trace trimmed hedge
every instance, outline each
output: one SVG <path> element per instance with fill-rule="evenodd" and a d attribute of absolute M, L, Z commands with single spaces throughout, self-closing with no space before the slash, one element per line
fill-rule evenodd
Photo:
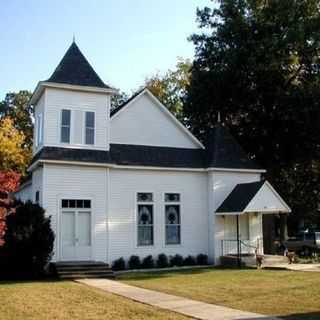
<path fill-rule="evenodd" d="M 167 255 L 162 253 L 158 255 L 157 263 L 157 267 L 160 268 L 165 268 L 169 266 L 168 258 Z"/>
<path fill-rule="evenodd" d="M 196 261 L 195 257 L 194 257 L 190 255 L 188 256 L 184 259 L 184 265 L 187 266 L 192 266 L 196 265 Z"/>
<path fill-rule="evenodd" d="M 200 265 L 208 265 L 208 256 L 204 254 L 200 254 L 198 255 L 197 256 L 197 264 Z"/>
<path fill-rule="evenodd" d="M 112 269 L 115 271 L 118 271 L 125 270 L 125 261 L 123 257 L 119 257 L 121 258 L 115 260 L 112 265 Z"/>
<path fill-rule="evenodd" d="M 173 256 L 171 256 L 170 261 L 170 266 L 174 267 L 175 266 L 183 266 L 184 264 L 184 260 L 182 256 L 178 254 L 177 254 Z"/>
<path fill-rule="evenodd" d="M 143 260 L 141 264 L 141 268 L 145 269 L 154 268 L 154 261 L 152 255 L 147 255 L 149 256 L 146 256 Z"/>
<path fill-rule="evenodd" d="M 140 257 L 135 255 L 132 255 L 129 260 L 128 263 L 129 269 L 138 269 L 142 266 L 141 265 Z"/>

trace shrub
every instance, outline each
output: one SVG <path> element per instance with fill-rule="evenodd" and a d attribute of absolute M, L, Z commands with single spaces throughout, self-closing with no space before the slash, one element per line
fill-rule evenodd
<path fill-rule="evenodd" d="M 141 264 L 139 256 L 133 255 L 132 255 L 129 260 L 128 262 L 129 268 L 130 269 L 139 269 L 141 266 Z"/>
<path fill-rule="evenodd" d="M 121 257 L 117 259 L 113 262 L 112 267 L 112 268 L 114 271 L 118 271 L 125 270 L 125 261 L 123 257 Z"/>
<path fill-rule="evenodd" d="M 200 254 L 198 255 L 197 256 L 197 264 L 200 265 L 208 265 L 208 256 L 204 254 Z"/>
<path fill-rule="evenodd" d="M 152 255 L 149 255 L 145 257 L 142 262 L 141 267 L 146 269 L 151 268 L 155 267 L 154 266 L 154 261 Z"/>
<path fill-rule="evenodd" d="M 157 263 L 157 267 L 161 268 L 165 268 L 169 266 L 168 259 L 167 255 L 166 255 L 162 253 L 158 255 Z"/>
<path fill-rule="evenodd" d="M 173 266 L 183 266 L 184 264 L 184 260 L 182 256 L 178 254 L 177 254 L 173 256 L 172 256 L 170 260 L 170 265 Z"/>
<path fill-rule="evenodd" d="M 196 259 L 192 256 L 191 255 L 187 256 L 184 260 L 184 265 L 189 266 L 197 265 L 196 264 Z"/>
<path fill-rule="evenodd" d="M 6 231 L 4 237 L 4 244 L 0 249 L 0 274 L 6 274 L 11 277 L 37 277 L 44 274 L 44 269 L 50 260 L 52 255 L 54 240 L 54 234 L 50 225 L 50 218 L 46 217 L 44 209 L 37 204 L 30 202 L 23 203 L 19 201 L 15 201 L 13 206 L 15 212 L 6 216 Z"/>

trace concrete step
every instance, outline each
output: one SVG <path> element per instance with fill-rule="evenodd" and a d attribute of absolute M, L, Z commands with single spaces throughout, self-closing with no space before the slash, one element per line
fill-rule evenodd
<path fill-rule="evenodd" d="M 94 262 L 88 261 L 90 262 L 64 262 L 56 263 L 55 266 L 57 274 L 60 279 L 68 279 L 89 278 L 109 278 L 113 279 L 115 277 L 114 273 L 107 263 L 99 262 Z"/>

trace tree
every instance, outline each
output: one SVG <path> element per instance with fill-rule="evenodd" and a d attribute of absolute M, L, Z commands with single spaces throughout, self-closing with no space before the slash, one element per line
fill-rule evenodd
<path fill-rule="evenodd" d="M 320 9 L 318 0 L 220 0 L 218 8 L 206 8 L 197 11 L 197 17 L 202 33 L 193 35 L 191 39 L 195 45 L 196 54 L 192 69 L 191 81 L 185 101 L 184 114 L 194 133 L 203 138 L 206 136 L 208 129 L 216 123 L 219 111 L 224 121 L 249 154 L 268 170 L 268 177 L 285 196 L 296 215 L 312 217 L 320 200 L 319 186 L 320 182 L 319 168 L 320 152 L 320 106 Z"/>
<path fill-rule="evenodd" d="M 157 74 L 145 79 L 145 86 L 167 107 L 178 119 L 182 120 L 183 116 L 182 111 L 183 107 L 183 103 L 182 99 L 186 93 L 186 89 L 189 84 L 191 72 L 191 64 L 190 60 L 184 60 L 179 57 L 175 70 L 169 70 L 163 75 Z"/>
<path fill-rule="evenodd" d="M 0 120 L 0 170 L 4 171 L 13 170 L 24 175 L 31 156 L 31 150 L 26 146 L 25 141 L 25 137 L 23 133 L 19 131 L 14 127 L 13 122 L 10 118 L 7 117 Z"/>
<path fill-rule="evenodd" d="M 33 114 L 33 108 L 29 103 L 32 93 L 26 90 L 22 90 L 17 93 L 7 93 L 5 99 L 0 102 L 0 118 L 9 117 L 13 120 L 13 124 L 16 129 L 23 132 L 25 136 L 25 139 L 23 147 L 27 148 L 31 150 L 32 146 L 33 136 L 33 124 L 32 120 Z"/>
<path fill-rule="evenodd" d="M 128 96 L 125 92 L 121 91 L 120 90 L 119 94 L 113 95 L 111 98 L 111 111 L 115 110 L 116 109 L 128 100 Z"/>
<path fill-rule="evenodd" d="M 12 171 L 8 171 L 6 172 L 0 171 L 0 247 L 4 245 L 4 237 L 7 229 L 6 224 L 6 217 L 10 214 L 14 213 L 14 210 L 12 206 L 13 202 L 9 197 L 9 194 L 16 191 L 18 188 L 20 180 L 20 175 Z"/>

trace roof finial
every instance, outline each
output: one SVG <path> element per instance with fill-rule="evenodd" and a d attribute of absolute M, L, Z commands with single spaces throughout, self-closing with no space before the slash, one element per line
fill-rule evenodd
<path fill-rule="evenodd" d="M 218 113 L 217 121 L 220 125 L 221 121 L 221 114 L 219 110 Z"/>
<path fill-rule="evenodd" d="M 73 41 L 71 42 L 75 43 L 75 33 L 73 33 Z"/>

